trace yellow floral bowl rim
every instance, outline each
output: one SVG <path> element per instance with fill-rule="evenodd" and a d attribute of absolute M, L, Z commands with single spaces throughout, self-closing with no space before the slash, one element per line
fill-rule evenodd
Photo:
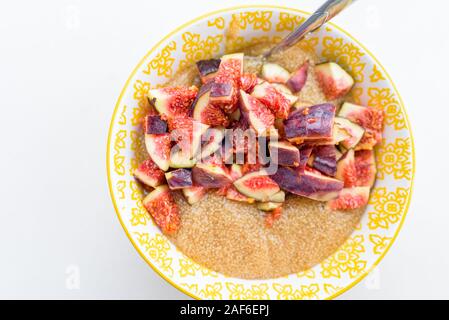
<path fill-rule="evenodd" d="M 108 134 L 106 157 L 106 165 L 108 181 L 108 186 L 116 214 L 124 230 L 133 246 L 141 256 L 153 270 L 169 283 L 176 288 L 187 295 L 195 299 L 202 299 L 176 283 L 171 279 L 165 275 L 148 259 L 135 242 L 126 227 L 121 217 L 112 187 L 110 164 L 110 145 L 112 140 L 113 124 L 123 97 L 131 81 L 137 72 L 150 55 L 154 53 L 165 41 L 180 31 L 190 26 L 203 19 L 220 14 L 245 9 L 273 9 L 294 12 L 304 15 L 310 15 L 310 13 L 302 10 L 283 6 L 271 5 L 246 5 L 226 8 L 210 12 L 200 16 L 180 26 L 168 34 L 163 38 L 141 59 L 128 78 L 120 94 L 114 109 L 111 119 Z M 411 170 L 410 186 L 400 221 L 393 236 L 384 250 L 371 267 L 361 273 L 347 285 L 325 298 L 328 299 L 333 299 L 347 291 L 359 283 L 380 263 L 395 241 L 403 225 L 408 212 L 413 191 L 415 171 L 416 167 L 415 148 L 414 141 L 409 119 L 401 96 L 390 76 L 378 59 L 362 44 L 346 31 L 331 22 L 327 24 L 344 34 L 366 52 L 382 70 L 386 76 L 389 83 L 393 88 L 398 98 L 401 111 L 404 116 L 408 132 L 410 136 L 410 145 L 412 161 L 410 172 Z"/>

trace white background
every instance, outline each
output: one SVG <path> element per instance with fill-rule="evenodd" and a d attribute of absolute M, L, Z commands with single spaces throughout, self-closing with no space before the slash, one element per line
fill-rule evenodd
<path fill-rule="evenodd" d="M 195 0 L 133 1 L 30 0 L 26 1 L 3 1 L 0 13 L 0 134 L 1 140 L 0 175 L 0 298 L 114 298 L 181 299 L 188 298 L 155 274 L 133 248 L 122 229 L 116 216 L 108 193 L 105 163 L 107 132 L 116 99 L 129 74 L 140 59 L 160 38 L 181 24 L 210 11 L 243 4 L 277 4 L 313 11 L 323 0 L 267 1 L 230 0 L 226 1 Z M 446 203 L 448 195 L 449 84 L 449 24 L 447 20 L 449 2 L 441 0 L 361 0 L 334 20 L 370 49 L 388 70 L 402 94 L 412 124 L 417 152 L 417 167 L 414 196 L 406 222 L 396 242 L 375 275 L 343 295 L 340 299 L 449 298 L 449 210 Z M 79 289 L 71 288 L 67 272 L 73 275 L 79 272 Z"/>

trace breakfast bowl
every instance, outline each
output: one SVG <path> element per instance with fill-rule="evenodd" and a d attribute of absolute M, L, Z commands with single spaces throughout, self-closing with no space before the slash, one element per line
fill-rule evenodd
<path fill-rule="evenodd" d="M 310 14 L 299 10 L 274 6 L 249 6 L 222 10 L 202 16 L 180 27 L 165 37 L 150 50 L 138 64 L 126 82 L 115 107 L 109 130 L 107 149 L 107 171 L 110 193 L 118 218 L 131 242 L 142 257 L 157 273 L 175 287 L 191 297 L 199 299 L 332 299 L 356 285 L 378 265 L 397 237 L 405 218 L 410 201 L 415 166 L 413 141 L 407 116 L 399 93 L 382 65 L 366 48 L 346 32 L 330 23 L 310 35 L 299 44 L 305 50 L 313 51 L 321 60 L 337 63 L 351 75 L 355 84 L 350 94 L 352 103 L 383 110 L 385 117 L 382 140 L 375 150 L 377 173 L 375 185 L 371 191 L 368 205 L 350 234 L 345 240 L 330 256 L 299 272 L 270 277 L 244 277 L 232 276 L 206 267 L 180 249 L 160 230 L 146 210 L 142 201 L 147 191 L 133 178 L 133 173 L 143 160 L 145 144 L 142 138 L 141 124 L 147 112 L 143 102 L 150 89 L 160 88 L 180 70 L 201 60 L 218 57 L 228 52 L 237 52 L 245 48 L 267 42 L 276 42 L 304 21 Z M 238 35 L 229 39 L 227 31 L 230 24 L 238 29 Z"/>

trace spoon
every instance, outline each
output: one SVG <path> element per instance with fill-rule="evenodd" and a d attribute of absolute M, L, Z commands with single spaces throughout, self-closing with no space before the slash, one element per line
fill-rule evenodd
<path fill-rule="evenodd" d="M 356 0 L 328 0 L 317 10 L 302 24 L 289 34 L 279 43 L 269 51 L 263 55 L 263 58 L 266 59 L 275 53 L 279 52 L 296 44 L 307 35 L 319 28 L 338 14 L 355 1 Z"/>

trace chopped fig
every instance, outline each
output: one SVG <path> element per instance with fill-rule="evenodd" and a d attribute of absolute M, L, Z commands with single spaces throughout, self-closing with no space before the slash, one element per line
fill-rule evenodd
<path fill-rule="evenodd" d="M 221 148 L 222 144 L 222 140 L 224 139 L 224 128 L 209 128 L 206 132 L 204 136 L 206 141 L 202 146 L 201 149 L 200 158 L 205 158 L 209 156 L 214 153 Z"/>
<path fill-rule="evenodd" d="M 282 206 L 283 205 L 282 203 L 270 202 L 261 202 L 263 203 L 258 203 L 257 206 L 258 209 L 267 212 L 272 211 Z"/>
<path fill-rule="evenodd" d="M 300 152 L 300 160 L 298 168 L 299 172 L 303 172 L 311 157 L 313 151 L 313 147 L 305 145 L 299 148 Z"/>
<path fill-rule="evenodd" d="M 169 167 L 169 160 L 170 156 L 171 144 L 170 134 L 166 133 L 167 134 L 145 134 L 145 143 L 146 149 L 151 158 L 162 171 L 167 171 Z"/>
<path fill-rule="evenodd" d="M 170 119 L 168 123 L 169 124 L 171 139 L 176 142 L 177 146 L 183 153 L 189 156 L 189 158 L 193 158 L 197 153 L 201 144 L 201 136 L 205 133 L 209 126 L 191 118 L 183 117 L 177 117 L 179 118 Z"/>
<path fill-rule="evenodd" d="M 339 116 L 347 119 L 357 124 L 365 129 L 365 133 L 359 143 L 356 147 L 357 150 L 372 150 L 375 145 L 379 144 L 382 140 L 382 136 L 384 116 L 384 112 L 381 110 L 375 108 L 360 106 L 350 103 L 344 103 L 339 112 Z"/>
<path fill-rule="evenodd" d="M 258 83 L 258 79 L 256 75 L 252 73 L 245 73 L 247 74 L 243 74 L 240 79 L 240 88 L 246 92 L 249 93 L 251 93 L 254 88 Z"/>
<path fill-rule="evenodd" d="M 232 185 L 231 185 L 226 188 L 226 198 L 230 200 L 241 202 L 249 203 L 251 204 L 255 202 L 256 201 L 252 198 L 246 196 L 241 193 Z"/>
<path fill-rule="evenodd" d="M 335 114 L 335 106 L 331 104 L 321 104 L 293 112 L 288 119 L 284 121 L 284 127 L 286 138 L 292 142 L 300 143 L 306 141 L 315 140 L 332 139 Z"/>
<path fill-rule="evenodd" d="M 276 83 L 271 83 L 271 87 L 272 86 L 278 91 L 284 94 L 289 95 L 293 95 L 292 91 L 284 84 Z M 299 98 L 295 96 L 294 96 L 297 100 Z M 258 84 L 260 84 L 259 82 Z"/>
<path fill-rule="evenodd" d="M 218 93 L 211 93 L 211 97 L 217 98 L 220 97 L 220 99 L 212 100 L 214 104 L 220 107 L 227 113 L 231 113 L 236 110 L 238 101 L 238 89 L 240 85 L 240 79 L 243 73 L 243 53 L 236 53 L 222 56 L 220 65 L 214 81 L 216 88 L 211 90 Z M 230 91 L 228 86 L 233 87 Z"/>
<path fill-rule="evenodd" d="M 377 171 L 374 151 L 370 150 L 361 150 L 355 152 L 355 164 L 357 175 L 357 186 L 373 187 L 374 183 L 375 183 Z"/>
<path fill-rule="evenodd" d="M 262 78 L 272 83 L 285 83 L 289 80 L 290 76 L 289 72 L 279 65 L 274 63 L 265 63 L 262 68 Z"/>
<path fill-rule="evenodd" d="M 162 134 L 167 133 L 167 125 L 166 121 L 162 120 L 159 115 L 147 115 L 144 120 L 144 133 L 147 134 Z"/>
<path fill-rule="evenodd" d="M 275 114 L 276 118 L 285 119 L 287 118 L 291 107 L 296 101 L 297 97 L 283 93 L 279 91 L 273 86 L 267 82 L 263 82 L 263 83 L 256 85 L 251 95 L 256 98 L 272 111 Z"/>
<path fill-rule="evenodd" d="M 336 178 L 339 180 L 344 182 L 344 187 L 349 188 L 353 187 L 357 185 L 357 173 L 355 164 L 354 151 L 355 150 L 351 149 L 338 161 L 337 168 Z"/>
<path fill-rule="evenodd" d="M 179 229 L 180 223 L 180 214 L 179 209 L 173 198 L 167 185 L 162 185 L 157 187 L 145 197 L 143 201 L 143 205 L 146 209 L 151 215 L 154 219 L 155 223 L 161 228 L 162 232 L 169 235 L 175 233 Z"/>
<path fill-rule="evenodd" d="M 211 103 L 210 104 L 211 89 L 212 85 L 205 85 L 201 88 L 197 97 L 192 105 L 193 111 L 193 118 L 198 121 L 207 125 L 214 126 L 225 126 L 229 125 L 229 120 L 221 108 Z"/>
<path fill-rule="evenodd" d="M 191 205 L 198 202 L 203 198 L 206 193 L 206 189 L 207 188 L 194 186 L 195 187 L 182 188 L 182 192 L 188 203 Z"/>
<path fill-rule="evenodd" d="M 339 130 L 344 132 L 348 137 L 340 142 L 343 147 L 347 149 L 351 149 L 355 147 L 361 140 L 365 132 L 364 128 L 349 120 L 341 117 L 336 117 L 335 119 L 334 126 L 338 128 Z"/>
<path fill-rule="evenodd" d="M 279 167 L 276 173 L 272 176 L 273 180 L 277 182 L 282 189 L 291 193 L 319 201 L 328 201 L 337 198 L 339 193 L 343 187 L 343 182 L 337 180 L 320 174 L 319 172 L 313 170 L 307 169 L 302 172 L 286 167 Z"/>
<path fill-rule="evenodd" d="M 232 181 L 234 181 L 242 177 L 243 175 L 243 169 L 241 165 L 236 164 L 232 164 L 232 165 L 230 169 L 230 174 Z"/>
<path fill-rule="evenodd" d="M 254 199 L 258 201 L 268 201 L 270 197 L 279 192 L 280 189 L 277 183 L 270 178 L 265 170 L 261 170 L 259 171 L 250 173 L 242 177 L 234 182 L 236 189 L 244 195 Z"/>
<path fill-rule="evenodd" d="M 202 83 L 205 84 L 216 76 L 221 60 L 219 59 L 210 59 L 208 60 L 201 60 L 196 63 L 200 76 Z"/>
<path fill-rule="evenodd" d="M 263 135 L 267 133 L 267 131 L 273 128 L 274 122 L 274 117 L 270 110 L 257 99 L 249 95 L 242 90 L 240 92 L 241 110 L 245 116 L 250 125 L 251 125 L 258 135 Z"/>
<path fill-rule="evenodd" d="M 370 191 L 370 187 L 356 187 L 350 188 L 343 189 L 340 193 L 338 198 L 329 202 L 329 207 L 333 210 L 351 210 L 361 208 L 367 205 L 369 200 Z"/>
<path fill-rule="evenodd" d="M 173 190 L 181 189 L 189 187 L 192 187 L 193 183 L 192 182 L 192 175 L 190 170 L 184 169 L 179 169 L 165 173 L 165 175 L 169 188 Z"/>
<path fill-rule="evenodd" d="M 287 84 L 291 89 L 293 93 L 297 93 L 301 91 L 305 84 L 307 80 L 308 74 L 309 63 L 307 60 L 290 78 L 287 82 Z"/>
<path fill-rule="evenodd" d="M 220 188 L 224 186 L 229 185 L 232 181 L 225 167 L 224 166 L 207 163 L 197 163 L 195 167 L 192 169 L 192 173 L 193 181 L 197 186 L 201 186 L 207 188 Z"/>
<path fill-rule="evenodd" d="M 285 192 L 281 190 L 269 198 L 269 200 L 270 202 L 281 203 L 285 202 Z"/>
<path fill-rule="evenodd" d="M 150 102 L 157 110 L 161 116 L 165 120 L 171 118 L 182 116 L 183 117 L 188 115 L 190 106 L 195 99 L 197 95 L 198 91 L 197 87 L 192 86 L 190 87 L 166 87 L 158 89 L 153 89 L 149 90 L 148 97 Z"/>
<path fill-rule="evenodd" d="M 316 146 L 313 151 L 313 167 L 322 173 L 332 177 L 335 177 L 337 170 L 336 150 L 334 145 L 324 145 L 320 146 Z"/>
<path fill-rule="evenodd" d="M 210 97 L 210 103 L 218 106 L 223 105 L 224 105 L 231 102 L 235 94 L 235 89 L 232 83 L 219 83 L 213 82 L 212 84 L 211 82 Z"/>
<path fill-rule="evenodd" d="M 269 142 L 269 149 L 271 161 L 275 161 L 278 165 L 296 167 L 298 167 L 300 162 L 300 154 L 299 149 L 287 141 L 273 141 L 275 140 Z"/>
<path fill-rule="evenodd" d="M 316 66 L 315 69 L 318 81 L 327 99 L 334 100 L 342 97 L 346 95 L 352 88 L 354 84 L 353 78 L 342 68 L 337 63 L 332 62 L 321 64 Z"/>
<path fill-rule="evenodd" d="M 177 150 L 173 149 L 170 155 L 169 164 L 170 167 L 175 168 L 191 168 L 196 165 L 197 160 L 196 158 L 192 158 L 192 155 L 188 152 L 184 152 L 183 150 L 179 149 Z"/>
<path fill-rule="evenodd" d="M 154 188 L 164 183 L 164 172 L 150 159 L 146 159 L 148 160 L 143 161 L 134 172 L 134 177 L 142 183 L 146 185 Z"/>

